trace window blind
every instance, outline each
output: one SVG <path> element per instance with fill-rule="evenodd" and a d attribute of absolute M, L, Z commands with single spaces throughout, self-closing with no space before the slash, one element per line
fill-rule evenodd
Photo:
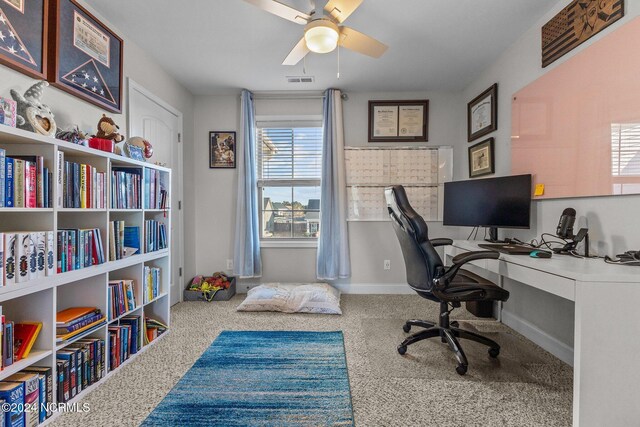
<path fill-rule="evenodd" d="M 258 155 L 258 177 L 259 185 L 291 185 L 305 180 L 310 184 L 319 183 L 321 172 L 322 146 L 322 127 L 263 127 L 258 129 L 257 136 L 260 149 L 256 151 Z"/>
<path fill-rule="evenodd" d="M 612 146 L 611 154 L 612 160 L 612 175 L 621 177 L 628 176 L 636 176 L 640 175 L 640 124 L 612 124 L 612 132 L 611 136 Z"/>

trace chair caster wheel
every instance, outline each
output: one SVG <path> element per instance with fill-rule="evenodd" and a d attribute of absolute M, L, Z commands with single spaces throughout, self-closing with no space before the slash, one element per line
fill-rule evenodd
<path fill-rule="evenodd" d="M 456 372 L 460 375 L 465 375 L 467 371 L 467 366 L 463 365 L 458 365 L 456 368 Z"/>
<path fill-rule="evenodd" d="M 489 356 L 492 358 L 497 358 L 500 353 L 500 348 L 490 348 L 488 351 Z"/>
<path fill-rule="evenodd" d="M 402 345 L 397 347 L 397 350 L 400 355 L 404 355 L 406 353 L 407 349 L 407 347 Z"/>
<path fill-rule="evenodd" d="M 411 325 L 407 324 L 403 325 L 403 330 L 405 333 L 409 333 L 411 329 Z"/>
<path fill-rule="evenodd" d="M 450 321 L 450 325 L 453 327 L 459 327 L 459 322 L 457 321 L 452 321 L 451 323 Z"/>

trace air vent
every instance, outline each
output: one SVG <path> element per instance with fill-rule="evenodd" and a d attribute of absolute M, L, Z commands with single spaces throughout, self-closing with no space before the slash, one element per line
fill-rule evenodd
<path fill-rule="evenodd" d="M 290 83 L 314 83 L 315 79 L 313 76 L 287 76 L 287 82 Z"/>

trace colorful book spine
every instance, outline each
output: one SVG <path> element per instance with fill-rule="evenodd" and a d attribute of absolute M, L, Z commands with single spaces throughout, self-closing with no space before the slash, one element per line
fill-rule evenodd
<path fill-rule="evenodd" d="M 5 239 L 4 233 L 0 233 L 0 286 L 5 286 L 5 265 L 6 263 L 4 253 L 4 237 Z M 0 335 L 1 337 L 1 332 Z"/>
<path fill-rule="evenodd" d="M 64 208 L 64 197 L 65 193 L 64 186 L 65 176 L 64 172 L 65 172 L 64 152 L 58 151 L 57 155 L 56 170 L 56 207 L 60 208 Z"/>
<path fill-rule="evenodd" d="M 24 207 L 27 208 L 37 208 L 37 169 L 35 163 L 30 161 L 24 161 L 24 196 L 25 194 Z"/>
<path fill-rule="evenodd" d="M 16 283 L 17 265 L 17 258 L 16 233 L 4 233 L 4 257 L 5 271 L 4 282 L 5 286 L 13 285 Z"/>
<path fill-rule="evenodd" d="M 34 170 L 36 185 L 36 207 L 41 208 L 45 208 L 45 196 L 44 163 L 44 156 L 36 156 L 35 172 Z"/>
<path fill-rule="evenodd" d="M 5 194 L 4 192 L 5 207 L 15 207 L 14 192 L 14 173 L 15 163 L 13 159 L 5 156 Z"/>
<path fill-rule="evenodd" d="M 5 196 L 6 186 L 5 182 L 6 176 L 6 151 L 0 148 L 0 208 L 5 207 Z"/>
<path fill-rule="evenodd" d="M 32 244 L 30 232 L 18 232 L 16 235 L 16 244 L 17 268 L 16 283 L 23 283 L 29 281 L 30 261 L 31 246 Z"/>
<path fill-rule="evenodd" d="M 56 274 L 56 255 L 55 257 L 56 245 L 55 235 L 54 231 L 47 231 L 45 236 L 46 242 L 46 265 L 45 276 L 51 276 Z"/>
<path fill-rule="evenodd" d="M 24 416 L 21 410 L 24 405 L 24 386 L 22 383 L 10 382 L 2 382 L 0 385 L 0 399 L 3 399 L 9 406 L 9 410 L 2 413 L 5 419 L 5 425 L 8 427 L 24 427 Z"/>
<path fill-rule="evenodd" d="M 42 278 L 46 276 L 46 266 L 47 262 L 46 260 L 47 252 L 46 248 L 47 242 L 46 238 L 47 232 L 35 232 L 36 239 L 35 246 L 36 252 L 37 274 L 37 278 Z"/>
<path fill-rule="evenodd" d="M 14 159 L 14 206 L 17 208 L 25 208 L 25 164 L 24 160 L 20 159 Z"/>

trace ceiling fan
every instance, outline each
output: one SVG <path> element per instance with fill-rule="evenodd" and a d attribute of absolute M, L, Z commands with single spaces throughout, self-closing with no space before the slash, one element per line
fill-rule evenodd
<path fill-rule="evenodd" d="M 304 35 L 285 59 L 282 65 L 295 65 L 310 52 L 321 53 L 329 53 L 339 46 L 376 58 L 380 57 L 387 50 L 388 46 L 370 37 L 351 28 L 341 25 L 360 5 L 364 0 L 329 0 L 326 4 L 322 13 L 316 13 L 315 6 L 315 1 L 311 0 L 311 6 L 313 10 L 309 13 L 299 11 L 277 0 L 245 0 L 245 1 L 273 14 L 304 26 Z"/>

